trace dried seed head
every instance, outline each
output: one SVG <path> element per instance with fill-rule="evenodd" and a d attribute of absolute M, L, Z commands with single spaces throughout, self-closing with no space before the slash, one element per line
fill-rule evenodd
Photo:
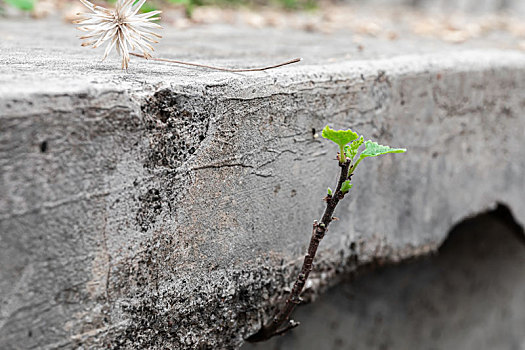
<path fill-rule="evenodd" d="M 158 43 L 157 39 L 162 37 L 151 30 L 162 27 L 153 21 L 160 20 L 160 17 L 153 17 L 161 13 L 161 11 L 153 11 L 141 14 L 137 13 L 147 0 L 118 0 L 114 10 L 107 9 L 103 7 L 95 5 L 86 0 L 80 0 L 92 13 L 79 13 L 80 18 L 74 22 L 81 25 L 78 29 L 89 33 L 79 38 L 83 40 L 82 46 L 91 46 L 95 48 L 108 41 L 102 61 L 107 57 L 110 51 L 115 47 L 117 51 L 122 58 L 122 69 L 128 69 L 130 58 L 129 51 L 137 49 L 141 51 L 146 58 L 150 58 L 151 54 L 154 50 L 150 43 Z"/>

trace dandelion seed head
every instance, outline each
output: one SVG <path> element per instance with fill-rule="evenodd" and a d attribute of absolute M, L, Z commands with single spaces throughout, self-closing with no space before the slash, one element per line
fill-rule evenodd
<path fill-rule="evenodd" d="M 122 69 L 128 69 L 130 59 L 129 50 L 140 50 L 143 54 L 145 58 L 150 58 L 154 49 L 151 44 L 157 43 L 161 36 L 152 30 L 162 27 L 153 21 L 160 20 L 160 17 L 154 17 L 162 12 L 160 11 L 153 11 L 141 14 L 137 13 L 147 0 L 117 0 L 116 7 L 113 11 L 97 5 L 95 5 L 87 0 L 79 0 L 92 12 L 88 13 L 79 13 L 80 18 L 74 22 L 81 25 L 77 29 L 88 33 L 80 38 L 83 41 L 81 45 L 96 48 L 103 44 L 107 43 L 102 61 L 106 58 L 113 48 L 116 48 L 117 53 L 122 57 Z"/>

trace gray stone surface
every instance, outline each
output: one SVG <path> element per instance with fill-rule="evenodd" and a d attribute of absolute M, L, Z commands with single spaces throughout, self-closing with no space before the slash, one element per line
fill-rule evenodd
<path fill-rule="evenodd" d="M 524 145 L 525 127 L 525 53 L 503 50 L 499 40 L 450 45 L 432 39 L 402 38 L 395 42 L 369 37 L 357 46 L 345 32 L 328 35 L 295 31 L 207 26 L 179 32 L 165 30 L 158 56 L 232 66 L 267 64 L 300 55 L 305 63 L 263 73 L 232 74 L 133 60 L 129 72 L 120 72 L 118 59 L 98 63 L 100 52 L 80 47 L 73 27 L 53 21 L 1 21 L 0 35 L 0 349 L 35 348 L 236 348 L 267 318 L 292 281 L 309 239 L 312 221 L 321 214 L 325 189 L 335 181 L 334 147 L 317 137 L 322 126 L 351 127 L 383 143 L 406 146 L 410 152 L 368 162 L 355 177 L 353 193 L 336 211 L 341 220 L 335 223 L 321 246 L 319 261 L 307 289 L 307 297 L 336 282 L 341 274 L 371 261 L 395 261 L 435 250 L 455 222 L 503 202 L 511 208 L 519 222 L 525 219 Z"/>
<path fill-rule="evenodd" d="M 460 349 L 464 350 L 525 349 L 525 281 L 523 274 L 525 263 L 525 238 L 523 231 L 509 226 L 509 222 L 490 213 L 463 222 L 451 232 L 436 256 L 422 258 L 395 266 L 368 270 L 361 275 L 332 289 L 313 304 L 298 309 L 295 317 L 301 321 L 301 326 L 283 337 L 275 338 L 268 342 L 254 346 L 244 345 L 242 350 L 321 349 L 332 350 L 347 349 L 388 349 L 395 350 L 418 349 Z"/>

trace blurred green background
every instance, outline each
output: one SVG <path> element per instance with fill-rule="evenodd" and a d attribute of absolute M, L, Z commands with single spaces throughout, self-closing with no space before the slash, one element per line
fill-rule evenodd
<path fill-rule="evenodd" d="M 235 8 L 242 7 L 252 8 L 261 6 L 278 8 L 286 10 L 309 10 L 317 8 L 319 0 L 150 0 L 143 5 L 142 12 L 146 12 L 173 7 L 184 7 L 187 16 L 190 18 L 195 7 L 202 6 L 211 6 Z M 38 0 L 0 0 L 0 9 L 4 12 L 8 6 L 25 12 L 29 12 L 33 11 Z M 101 5 L 113 4 L 118 0 L 103 0 L 94 2 Z M 58 0 L 55 2 L 66 4 L 76 0 Z"/>

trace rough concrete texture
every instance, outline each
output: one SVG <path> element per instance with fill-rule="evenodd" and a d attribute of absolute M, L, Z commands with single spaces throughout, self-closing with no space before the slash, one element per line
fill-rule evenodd
<path fill-rule="evenodd" d="M 79 47 L 73 27 L 53 21 L 1 21 L 0 26 L 0 348 L 104 348 L 157 349 L 236 348 L 270 316 L 278 301 L 288 292 L 311 234 L 311 221 L 321 215 L 325 190 L 336 180 L 335 148 L 317 134 L 326 123 L 338 128 L 350 127 L 383 143 L 408 148 L 409 153 L 370 160 L 358 170 L 351 195 L 335 212 L 340 218 L 323 241 L 315 269 L 307 288 L 307 298 L 336 281 L 343 272 L 374 261 L 396 261 L 435 250 L 455 222 L 504 202 L 520 222 L 525 218 L 524 146 L 525 128 L 525 53 L 502 50 L 498 40 L 454 46 L 430 39 L 401 38 L 395 42 L 368 37 L 357 46 L 345 32 L 329 35 L 292 31 L 242 29 L 223 26 L 199 27 L 179 32 L 166 30 L 157 55 L 234 67 L 266 64 L 301 55 L 305 63 L 262 73 L 235 74 L 195 69 L 133 59 L 129 72 L 118 71 L 118 58 L 99 63 L 101 52 Z"/>
<path fill-rule="evenodd" d="M 298 309 L 296 317 L 301 320 L 301 326 L 283 337 L 279 337 L 262 344 L 243 346 L 242 350 L 321 349 L 388 349 L 395 350 L 418 349 L 454 349 L 471 350 L 510 349 L 525 350 L 525 280 L 522 275 L 525 264 L 525 237 L 522 230 L 508 225 L 511 221 L 492 212 L 463 222 L 452 230 L 436 256 L 422 258 L 397 266 L 367 270 L 353 280 L 343 283 L 319 298 L 314 304 Z"/>

